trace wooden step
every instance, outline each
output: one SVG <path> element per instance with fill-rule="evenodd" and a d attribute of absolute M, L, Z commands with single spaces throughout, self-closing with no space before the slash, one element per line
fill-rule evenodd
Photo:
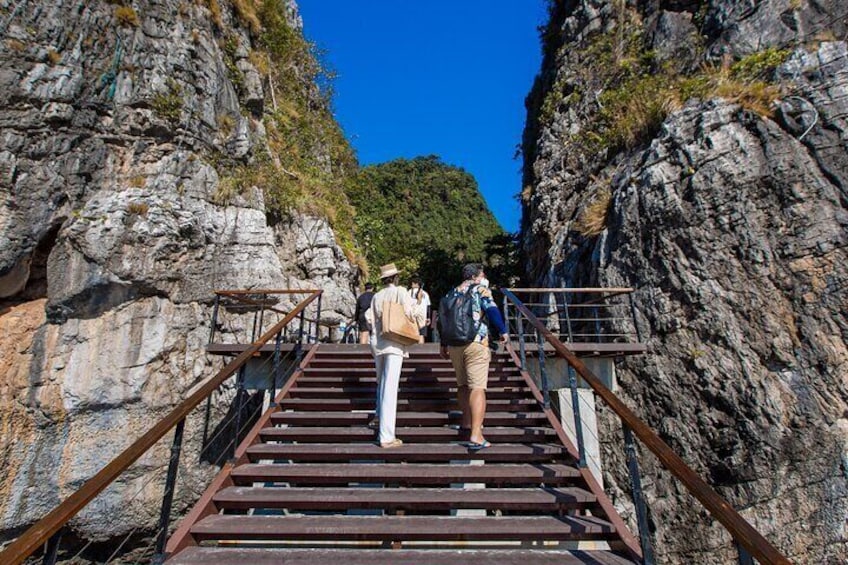
<path fill-rule="evenodd" d="M 367 375 L 311 376 L 307 374 L 298 377 L 295 387 L 317 387 L 353 385 L 376 386 L 376 376 L 372 373 Z M 416 373 L 408 375 L 401 375 L 400 381 L 401 387 L 405 385 L 416 386 L 426 385 L 456 387 L 456 379 L 454 375 L 441 376 L 428 373 Z M 522 376 L 490 375 L 488 379 L 488 386 L 503 386 L 507 385 L 520 386 L 525 386 L 526 382 Z"/>
<path fill-rule="evenodd" d="M 283 548 L 199 547 L 190 547 L 168 560 L 169 565 L 206 565 L 212 563 L 219 565 L 393 565 L 402 564 L 443 565 L 617 565 L 634 565 L 634 562 L 607 551 L 578 551 L 526 549 L 475 549 L 471 550 L 441 549 L 434 550 L 346 549 L 315 548 L 309 549 Z"/>
<path fill-rule="evenodd" d="M 428 511 L 445 511 L 459 509 L 481 509 L 517 512 L 556 512 L 587 507 L 596 503 L 596 497 L 589 492 L 577 487 L 549 488 L 508 488 L 486 489 L 442 488 L 334 488 L 247 487 L 237 486 L 225 488 L 214 495 L 213 500 L 218 509 L 248 510 L 253 509 L 286 509 L 296 511 L 344 511 L 349 509 Z"/>
<path fill-rule="evenodd" d="M 446 485 L 454 483 L 484 483 L 488 485 L 505 485 L 544 484 L 548 486 L 554 486 L 574 483 L 582 475 L 574 466 L 556 464 L 523 464 L 473 465 L 393 464 L 374 463 L 366 464 L 246 464 L 236 467 L 232 472 L 232 479 L 238 486 L 258 482 L 277 482 L 295 484 L 308 484 L 345 485 L 353 483 L 385 483 L 403 486 Z"/>
<path fill-rule="evenodd" d="M 310 363 L 309 367 L 325 369 L 340 368 L 350 369 L 359 368 L 374 368 L 375 363 L 373 358 L 362 359 L 314 358 Z M 412 357 L 404 360 L 402 367 L 415 369 L 436 368 L 453 369 L 452 364 L 449 360 L 433 359 L 420 359 Z M 517 369 L 514 363 L 510 360 L 490 361 L 490 368 L 502 368 Z"/>
<path fill-rule="evenodd" d="M 376 430 L 365 426 L 353 427 L 322 427 L 297 427 L 281 428 L 269 427 L 261 430 L 260 435 L 263 441 L 292 442 L 326 442 L 333 443 L 375 441 Z M 486 426 L 485 435 L 491 442 L 543 442 L 556 440 L 556 433 L 551 428 L 526 428 Z M 446 427 L 398 427 L 395 434 L 406 442 L 444 442 L 468 440 L 468 432 Z"/>
<path fill-rule="evenodd" d="M 271 417 L 272 423 L 302 426 L 351 426 L 368 424 L 374 417 L 373 412 L 374 405 L 370 405 L 368 411 L 362 412 L 318 411 L 308 412 L 281 411 L 273 413 Z M 458 425 L 461 420 L 461 412 L 457 411 L 425 412 L 406 411 L 397 413 L 396 426 L 430 426 L 454 424 Z M 485 418 L 485 426 L 529 426 L 548 425 L 548 420 L 543 412 L 497 412 L 487 411 Z"/>
<path fill-rule="evenodd" d="M 519 541 L 564 540 L 589 540 L 612 539 L 616 533 L 614 527 L 606 521 L 595 517 L 481 517 L 477 518 L 418 516 L 297 516 L 211 515 L 192 525 L 191 532 L 198 541 L 213 540 L 317 540 L 430 541 L 515 540 Z"/>
<path fill-rule="evenodd" d="M 376 395 L 376 386 L 350 386 L 328 387 L 300 387 L 294 386 L 289 391 L 289 398 L 321 398 L 325 399 L 342 398 L 363 398 L 374 399 Z M 427 399 L 455 399 L 457 392 L 456 387 L 422 387 L 400 386 L 398 392 L 398 398 Z M 529 388 L 509 386 L 507 387 L 490 387 L 486 393 L 487 400 L 500 399 L 512 399 L 518 397 L 530 397 Z"/>
<path fill-rule="evenodd" d="M 285 409 L 307 410 L 318 410 L 322 411 L 333 410 L 348 411 L 353 410 L 374 409 L 375 398 L 341 398 L 337 399 L 315 398 L 291 398 L 287 397 L 281 401 L 280 406 Z M 398 411 L 420 411 L 457 410 L 458 406 L 455 398 L 435 399 L 410 399 L 400 398 L 397 403 Z M 535 399 L 492 399 L 487 401 L 487 410 L 500 411 L 515 411 L 522 412 L 530 410 L 535 411 L 539 405 Z"/>
<path fill-rule="evenodd" d="M 313 367 L 312 364 L 304 368 L 304 375 L 317 376 L 355 376 L 357 375 L 368 376 L 376 375 L 376 370 L 373 365 L 366 367 L 328 368 L 321 368 Z M 404 366 L 401 370 L 401 376 L 407 376 L 423 374 L 432 375 L 451 376 L 455 375 L 455 371 L 451 366 L 441 367 L 410 367 Z M 489 367 L 488 375 L 520 376 L 520 372 L 518 368 L 509 368 Z"/>
<path fill-rule="evenodd" d="M 565 447 L 547 444 L 494 444 L 490 447 L 475 452 L 470 450 L 464 445 L 456 443 L 418 443 L 406 444 L 397 448 L 384 449 L 375 444 L 363 443 L 356 444 L 336 443 L 314 444 L 289 444 L 259 443 L 249 447 L 246 453 L 251 462 L 263 460 L 286 460 L 306 462 L 345 462 L 363 460 L 380 460 L 388 462 L 448 462 L 456 460 L 481 460 L 493 462 L 527 463 L 559 461 L 569 463 L 574 462 Z"/>

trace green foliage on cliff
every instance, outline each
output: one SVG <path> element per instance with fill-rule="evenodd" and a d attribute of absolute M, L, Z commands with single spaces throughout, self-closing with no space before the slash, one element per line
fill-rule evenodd
<path fill-rule="evenodd" d="M 667 116 L 691 99 L 724 98 L 761 115 L 771 115 L 770 105 L 781 93 L 772 80 L 773 70 L 787 58 L 789 51 L 771 48 L 755 53 L 736 61 L 726 61 L 721 64 L 703 64 L 693 69 L 685 69 L 680 61 L 658 60 L 656 52 L 646 48 L 644 24 L 638 12 L 619 3 L 615 5 L 615 26 L 608 30 L 591 36 L 578 51 L 579 66 L 572 65 L 569 72 L 559 72 L 539 107 L 539 122 L 546 126 L 566 107 L 576 107 L 588 120 L 582 129 L 570 141 L 590 155 L 606 150 L 631 149 L 654 138 Z M 549 49 L 554 49 L 549 38 L 542 36 Z"/>
<path fill-rule="evenodd" d="M 308 213 L 327 218 L 348 258 L 355 263 L 360 263 L 354 232 L 354 210 L 346 198 L 344 183 L 358 168 L 357 158 L 332 114 L 331 95 L 332 75 L 322 66 L 314 45 L 307 41 L 299 30 L 291 27 L 286 20 L 286 3 L 282 0 L 236 0 L 231 3 L 238 21 L 249 30 L 252 38 L 251 64 L 266 78 L 266 97 L 262 119 L 267 142 L 248 163 L 232 163 L 223 174 L 222 196 L 231 195 L 258 185 L 265 194 L 267 209 L 272 216 L 284 216 L 293 211 Z M 238 37 L 229 34 L 220 40 L 229 77 L 239 94 L 243 94 L 244 80 L 236 64 Z M 214 18 L 222 7 L 214 0 L 209 0 L 208 6 Z"/>
<path fill-rule="evenodd" d="M 347 194 L 356 211 L 356 227 L 358 240 L 365 252 L 373 281 L 379 274 L 379 265 L 395 262 L 407 277 L 418 272 L 435 298 L 458 281 L 462 264 L 474 261 L 486 262 L 501 277 L 510 263 L 514 249 L 511 237 L 503 231 L 485 204 L 474 177 L 463 169 L 445 164 L 436 155 L 394 161 L 365 167 L 348 183 Z"/>

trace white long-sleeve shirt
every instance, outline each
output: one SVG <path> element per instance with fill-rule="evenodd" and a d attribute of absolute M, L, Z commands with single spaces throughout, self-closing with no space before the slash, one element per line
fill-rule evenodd
<path fill-rule="evenodd" d="M 382 334 L 382 324 L 383 304 L 387 302 L 397 302 L 401 303 L 407 316 L 415 320 L 420 328 L 424 323 L 424 319 L 416 307 L 417 303 L 410 297 L 406 288 L 390 284 L 375 294 L 372 300 L 371 306 L 366 313 L 366 319 L 370 322 L 373 329 L 371 336 L 373 354 L 378 355 L 393 354 L 408 357 L 407 346 L 398 342 L 384 338 Z"/>

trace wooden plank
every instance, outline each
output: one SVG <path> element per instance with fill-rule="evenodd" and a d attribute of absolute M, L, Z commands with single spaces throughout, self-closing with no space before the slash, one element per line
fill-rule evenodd
<path fill-rule="evenodd" d="M 607 521 L 592 517 L 484 517 L 476 518 L 415 516 L 252 516 L 217 515 L 206 517 L 192 528 L 192 534 L 201 540 L 354 540 L 392 541 L 463 540 L 515 540 L 520 541 L 613 539 L 616 531 Z"/>
<path fill-rule="evenodd" d="M 299 379 L 297 388 L 312 387 L 343 386 L 359 385 L 375 387 L 376 383 L 376 378 L 373 374 L 368 376 L 360 375 L 330 376 L 305 376 Z M 456 381 L 454 374 L 442 376 L 424 373 L 401 375 L 400 385 L 417 386 L 428 385 L 432 386 L 455 387 Z M 524 380 L 517 371 L 515 375 L 490 375 L 488 379 L 488 385 L 493 387 L 502 386 L 525 386 Z"/>
<path fill-rule="evenodd" d="M 389 462 L 448 462 L 454 460 L 481 460 L 495 462 L 550 462 L 556 460 L 571 463 L 573 459 L 565 447 L 546 444 L 494 444 L 490 447 L 476 452 L 471 451 L 464 445 L 453 443 L 441 443 L 405 444 L 398 448 L 384 449 L 375 444 L 356 444 L 335 443 L 319 444 L 265 444 L 253 445 L 247 449 L 247 455 L 252 462 L 260 460 L 287 460 L 309 462 L 347 462 L 353 460 L 381 460 Z"/>
<path fill-rule="evenodd" d="M 259 433 L 264 441 L 291 442 L 328 442 L 332 443 L 374 441 L 377 430 L 365 426 L 347 427 L 318 426 L 314 427 L 265 428 Z M 526 428 L 487 426 L 484 434 L 491 442 L 535 442 L 556 441 L 556 433 L 551 428 Z M 446 427 L 398 427 L 395 434 L 405 442 L 435 442 L 468 441 L 468 432 Z"/>
<path fill-rule="evenodd" d="M 365 358 L 343 359 L 322 357 L 313 362 L 312 368 L 369 368 L 373 369 L 375 364 L 373 358 Z M 452 368 L 452 364 L 449 360 L 411 357 L 403 361 L 402 368 L 412 367 L 420 369 L 432 367 L 435 368 Z M 491 361 L 490 366 L 497 368 L 515 368 L 515 366 L 510 360 L 502 359 Z"/>
<path fill-rule="evenodd" d="M 306 374 L 310 376 L 337 376 L 339 377 L 360 375 L 365 377 L 369 377 L 376 374 L 375 368 L 372 364 L 371 366 L 360 366 L 333 368 L 335 367 L 310 367 L 306 370 Z M 453 366 L 431 366 L 405 366 L 401 368 L 401 376 L 422 375 L 447 376 L 456 375 Z M 509 375 L 514 376 L 518 374 L 519 370 L 517 367 L 489 367 L 489 375 Z"/>
<path fill-rule="evenodd" d="M 636 289 L 629 287 L 619 287 L 599 288 L 595 287 L 583 288 L 571 288 L 566 287 L 562 288 L 512 288 L 506 289 L 513 292 L 547 293 L 599 293 L 603 294 L 608 293 L 632 293 Z"/>
<path fill-rule="evenodd" d="M 288 548 L 195 547 L 185 551 L 167 562 L 173 565 L 206 565 L 212 563 L 219 565 L 393 565 L 400 564 L 453 565 L 614 565 L 635 565 L 634 561 L 626 559 L 608 551 L 578 551 L 526 549 L 435 549 L 431 550 L 347 549 L 314 548 L 310 549 Z"/>
<path fill-rule="evenodd" d="M 272 414 L 271 421 L 275 424 L 280 424 L 304 426 L 322 426 L 363 425 L 369 423 L 374 417 L 373 412 L 355 412 L 323 411 L 305 412 L 281 411 Z M 461 412 L 457 411 L 426 412 L 406 411 L 397 413 L 396 425 L 402 426 L 459 424 L 461 420 Z M 485 425 L 490 426 L 504 425 L 508 426 L 533 425 L 543 425 L 549 421 L 543 412 L 496 412 L 488 411 L 485 418 Z"/>
<path fill-rule="evenodd" d="M 483 509 L 519 512 L 556 512 L 564 510 L 584 508 L 597 500 L 591 493 L 576 487 L 550 488 L 507 488 L 485 489 L 443 488 L 278 488 L 234 486 L 219 491 L 214 497 L 214 502 L 219 508 L 240 510 L 259 509 L 271 509 L 341 511 L 352 509 L 426 511 L 445 511 L 457 509 Z"/>
<path fill-rule="evenodd" d="M 497 485 L 543 483 L 548 486 L 570 484 L 582 475 L 573 465 L 547 464 L 450 465 L 414 464 L 369 464 L 243 464 L 232 470 L 231 476 L 234 483 L 241 485 L 256 482 L 274 482 L 323 484 L 332 485 L 355 483 L 387 483 L 411 486 L 430 485 L 444 485 L 454 483 L 484 483 Z"/>
<path fill-rule="evenodd" d="M 337 399 L 287 398 L 281 401 L 281 407 L 298 410 L 340 410 L 344 411 L 368 409 L 374 409 L 375 398 Z M 397 404 L 399 412 L 410 410 L 415 411 L 458 410 L 455 398 L 437 399 L 409 399 L 399 398 Z M 534 410 L 538 408 L 538 402 L 533 399 L 493 399 L 487 402 L 487 408 L 496 411 L 522 411 Z"/>
<path fill-rule="evenodd" d="M 375 386 L 358 386 L 347 385 L 336 387 L 295 387 L 290 392 L 290 398 L 349 399 L 369 399 L 373 402 L 377 390 Z M 455 401 L 457 392 L 456 387 L 424 387 L 400 386 L 398 392 L 398 399 L 429 400 L 442 400 Z M 487 401 L 499 399 L 512 399 L 522 396 L 529 396 L 526 387 L 492 387 L 487 390 Z"/>

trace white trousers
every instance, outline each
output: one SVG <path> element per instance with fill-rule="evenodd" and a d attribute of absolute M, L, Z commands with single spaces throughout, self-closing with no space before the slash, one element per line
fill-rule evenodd
<path fill-rule="evenodd" d="M 379 425 L 379 434 L 378 438 L 380 443 L 388 443 L 395 439 L 398 388 L 403 359 L 403 355 L 385 354 L 377 357 L 377 365 L 381 367 L 381 374 L 378 386 L 378 395 L 379 403 L 378 407 Z"/>

